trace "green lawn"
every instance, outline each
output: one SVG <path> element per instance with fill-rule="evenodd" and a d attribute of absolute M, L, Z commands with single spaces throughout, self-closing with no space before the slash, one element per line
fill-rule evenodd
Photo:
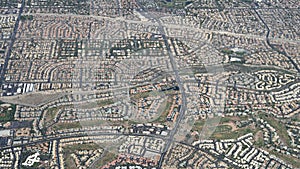
<path fill-rule="evenodd" d="M 49 108 L 45 115 L 45 122 L 52 122 L 54 119 L 59 110 L 63 108 L 61 107 L 52 107 L 54 108 Z"/>
<path fill-rule="evenodd" d="M 31 20 L 29 21 L 33 20 L 33 16 L 31 15 L 22 15 L 20 18 L 21 21 Z"/>
<path fill-rule="evenodd" d="M 76 168 L 74 160 L 70 155 L 76 151 L 79 150 L 94 150 L 102 148 L 98 145 L 93 143 L 88 143 L 90 144 L 78 144 L 70 145 L 63 147 L 63 154 L 65 161 L 66 167 L 69 168 Z"/>
<path fill-rule="evenodd" d="M 48 154 L 43 153 L 45 152 L 40 152 L 40 155 L 39 156 L 41 161 L 40 162 L 36 162 L 32 165 L 34 166 L 29 167 L 29 166 L 20 165 L 20 169 L 35 169 L 40 168 L 49 167 L 48 164 L 43 163 L 44 161 L 48 161 L 50 159 L 50 155 Z M 32 155 L 33 154 L 37 152 L 33 151 L 24 150 L 21 155 L 20 158 L 21 163 L 25 162 L 28 156 Z"/>
<path fill-rule="evenodd" d="M 161 115 L 156 119 L 153 121 L 154 123 L 159 122 L 157 123 L 162 123 L 166 122 L 167 116 L 171 107 L 173 100 L 171 97 L 168 97 L 166 100 L 166 104 L 161 104 L 164 105 L 165 105 L 165 107 L 162 111 Z"/>
<path fill-rule="evenodd" d="M 215 131 L 217 133 L 223 133 L 230 132 L 232 129 L 232 127 L 228 125 L 221 125 L 217 126 L 217 127 Z"/>
<path fill-rule="evenodd" d="M 277 118 L 276 120 L 275 118 L 264 113 L 260 113 L 259 116 L 259 117 L 263 119 L 269 124 L 276 129 L 276 131 L 281 139 L 287 146 L 291 146 L 290 141 L 290 137 L 288 136 L 287 129 L 284 123 L 280 122 Z"/>
<path fill-rule="evenodd" d="M 257 132 L 257 130 L 252 129 L 245 127 L 247 128 L 240 128 L 240 129 L 235 131 L 219 132 L 215 131 L 210 138 L 213 139 L 220 139 L 218 140 L 227 139 L 236 139 L 240 137 L 249 133 L 253 133 L 253 134 Z"/>
<path fill-rule="evenodd" d="M 222 124 L 224 123 L 231 122 L 234 120 L 229 117 L 227 118 L 222 118 L 219 124 L 216 128 L 212 135 L 208 138 L 213 139 L 218 139 L 216 140 L 226 139 L 236 139 L 246 134 L 251 133 L 255 133 L 259 130 L 257 129 L 252 129 L 248 127 L 238 128 L 238 130 L 234 131 L 232 131 L 232 127 L 228 125 Z M 201 121 L 196 121 L 192 129 L 192 131 L 196 131 L 201 132 L 205 123 L 205 120 L 199 120 Z"/>
<path fill-rule="evenodd" d="M 100 168 L 110 162 L 116 159 L 117 158 L 117 154 L 107 151 L 106 151 L 100 159 L 96 161 L 94 167 L 96 168 Z"/>
<path fill-rule="evenodd" d="M 6 104 L 11 106 L 8 106 L 10 107 L 4 106 L 1 107 L 0 118 L 0 122 L 8 122 L 14 120 L 14 116 L 16 109 L 16 105 L 10 104 Z M 6 103 L 0 102 L 0 105 L 4 105 Z M 9 110 L 10 109 L 12 110 Z"/>
<path fill-rule="evenodd" d="M 202 129 L 205 123 L 205 121 L 203 120 L 198 120 L 200 121 L 196 121 L 194 124 L 194 127 L 193 125 L 192 131 L 196 131 L 200 132 Z"/>
<path fill-rule="evenodd" d="M 66 146 L 63 148 L 65 153 L 72 153 L 77 150 L 95 150 L 101 148 L 98 144 L 90 143 L 86 144 L 78 144 L 70 145 Z"/>
<path fill-rule="evenodd" d="M 294 157 L 290 156 L 277 152 L 273 150 L 269 153 L 272 154 L 279 158 L 280 159 L 281 159 L 286 162 L 286 163 L 291 165 L 295 167 L 296 168 L 298 168 L 300 165 L 300 160 Z"/>

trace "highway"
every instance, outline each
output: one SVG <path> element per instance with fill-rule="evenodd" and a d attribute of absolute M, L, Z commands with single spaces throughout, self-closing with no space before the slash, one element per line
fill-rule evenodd
<path fill-rule="evenodd" d="M 183 118 L 187 108 L 187 103 L 186 94 L 184 89 L 183 84 L 180 78 L 178 69 L 176 63 L 175 59 L 171 50 L 170 45 L 166 36 L 164 29 L 160 20 L 154 16 L 153 16 L 144 9 L 144 7 L 137 2 L 140 8 L 140 14 L 144 16 L 144 17 L 154 21 L 158 24 L 158 29 L 164 41 L 166 48 L 168 52 L 169 58 L 173 71 L 175 75 L 175 79 L 178 84 L 182 97 L 182 103 L 181 108 L 179 113 L 178 118 L 173 129 L 170 133 L 169 139 L 167 140 L 166 145 L 158 163 L 158 168 L 162 168 L 162 164 L 167 152 L 174 141 L 174 137 L 177 131 L 181 121 Z"/>
<path fill-rule="evenodd" d="M 12 51 L 12 48 L 16 38 L 16 34 L 18 30 L 20 19 L 23 12 L 24 7 L 25 3 L 25 0 L 22 0 L 22 4 L 20 8 L 16 22 L 11 36 L 11 41 L 8 47 L 8 49 L 5 59 L 5 61 L 1 70 L 0 85 L 2 86 L 3 82 L 4 84 L 5 78 L 5 74 L 8 64 L 9 59 Z"/>

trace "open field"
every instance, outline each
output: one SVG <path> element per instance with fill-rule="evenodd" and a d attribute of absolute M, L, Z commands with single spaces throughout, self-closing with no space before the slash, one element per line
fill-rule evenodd
<path fill-rule="evenodd" d="M 5 122 L 12 121 L 14 119 L 14 115 L 16 110 L 16 105 L 10 104 L 6 104 L 2 102 L 0 102 L 0 122 Z"/>
<path fill-rule="evenodd" d="M 284 123 L 279 121 L 279 120 L 264 113 L 260 113 L 259 116 L 259 117 L 263 119 L 269 124 L 276 129 L 276 131 L 278 134 L 280 138 L 283 142 L 285 144 L 288 146 L 291 146 L 290 141 L 290 137 L 288 136 L 287 129 Z"/>

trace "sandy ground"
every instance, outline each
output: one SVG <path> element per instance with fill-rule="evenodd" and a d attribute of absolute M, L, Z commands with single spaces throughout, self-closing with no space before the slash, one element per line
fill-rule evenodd
<path fill-rule="evenodd" d="M 31 93 L 15 96 L 1 97 L 0 99 L 1 101 L 13 104 L 25 105 L 26 106 L 36 107 L 47 103 L 51 101 L 59 98 L 65 95 L 65 93 L 63 92 L 33 92 L 35 93 Z"/>

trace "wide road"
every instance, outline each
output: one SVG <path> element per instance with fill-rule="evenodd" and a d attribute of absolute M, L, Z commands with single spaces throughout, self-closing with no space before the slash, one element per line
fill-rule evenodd
<path fill-rule="evenodd" d="M 240 33 L 236 33 L 228 31 L 222 30 L 213 29 L 201 28 L 196 27 L 193 25 L 187 26 L 189 25 L 180 25 L 173 23 L 161 23 L 163 27 L 168 28 L 188 31 L 192 31 L 202 33 L 206 33 L 223 34 L 236 37 L 249 38 L 260 40 L 264 40 L 266 36 L 262 35 L 252 34 Z M 142 24 L 146 26 L 160 26 L 158 25 L 160 24 L 149 21 L 149 22 L 134 20 L 127 19 L 123 17 L 112 17 L 104 16 L 86 15 L 66 14 L 59 14 L 59 16 L 63 17 L 76 17 L 78 18 L 90 20 L 92 18 L 99 20 L 105 20 L 113 22 L 124 22 L 130 24 Z M 286 38 L 282 38 L 272 37 L 272 40 L 277 41 L 284 43 L 295 43 L 299 44 L 299 40 L 295 40 Z M 33 13 L 30 15 L 36 16 L 53 17 L 57 17 L 58 15 L 55 13 Z"/>
<path fill-rule="evenodd" d="M 183 118 L 187 108 L 187 103 L 186 94 L 184 89 L 183 84 L 180 78 L 179 73 L 175 59 L 170 47 L 170 45 L 166 36 L 166 32 L 165 32 L 163 27 L 161 21 L 150 13 L 146 11 L 144 7 L 140 4 L 138 2 L 138 4 L 140 8 L 140 14 L 144 16 L 144 17 L 154 21 L 158 24 L 158 29 L 164 41 L 168 54 L 169 58 L 175 77 L 175 79 L 178 84 L 182 97 L 182 103 L 178 118 L 173 129 L 170 133 L 169 139 L 168 139 L 164 150 L 162 154 L 158 163 L 158 168 L 161 168 L 162 166 L 163 161 L 167 152 L 174 141 L 174 137 L 177 131 L 181 121 Z"/>
<path fill-rule="evenodd" d="M 16 38 L 16 34 L 18 30 L 20 18 L 21 18 L 21 14 L 23 13 L 23 9 L 25 4 L 25 0 L 22 0 L 22 4 L 19 10 L 18 16 L 11 36 L 11 41 L 8 47 L 8 50 L 6 56 L 5 61 L 1 70 L 0 81 L 0 83 L 1 87 L 4 82 L 5 80 L 5 74 L 8 64 L 9 59 L 12 51 L 12 48 Z"/>
<path fill-rule="evenodd" d="M 261 16 L 254 7 L 253 9 L 258 17 L 265 26 L 267 30 L 266 39 L 267 44 L 274 50 L 278 52 L 278 53 L 283 55 L 287 57 L 291 63 L 295 68 L 298 72 L 299 73 L 300 73 L 300 69 L 297 64 L 291 57 L 291 56 L 288 55 L 284 50 L 282 51 L 278 49 L 272 44 L 271 45 L 269 37 L 270 33 L 270 29 L 266 22 L 264 20 Z"/>

